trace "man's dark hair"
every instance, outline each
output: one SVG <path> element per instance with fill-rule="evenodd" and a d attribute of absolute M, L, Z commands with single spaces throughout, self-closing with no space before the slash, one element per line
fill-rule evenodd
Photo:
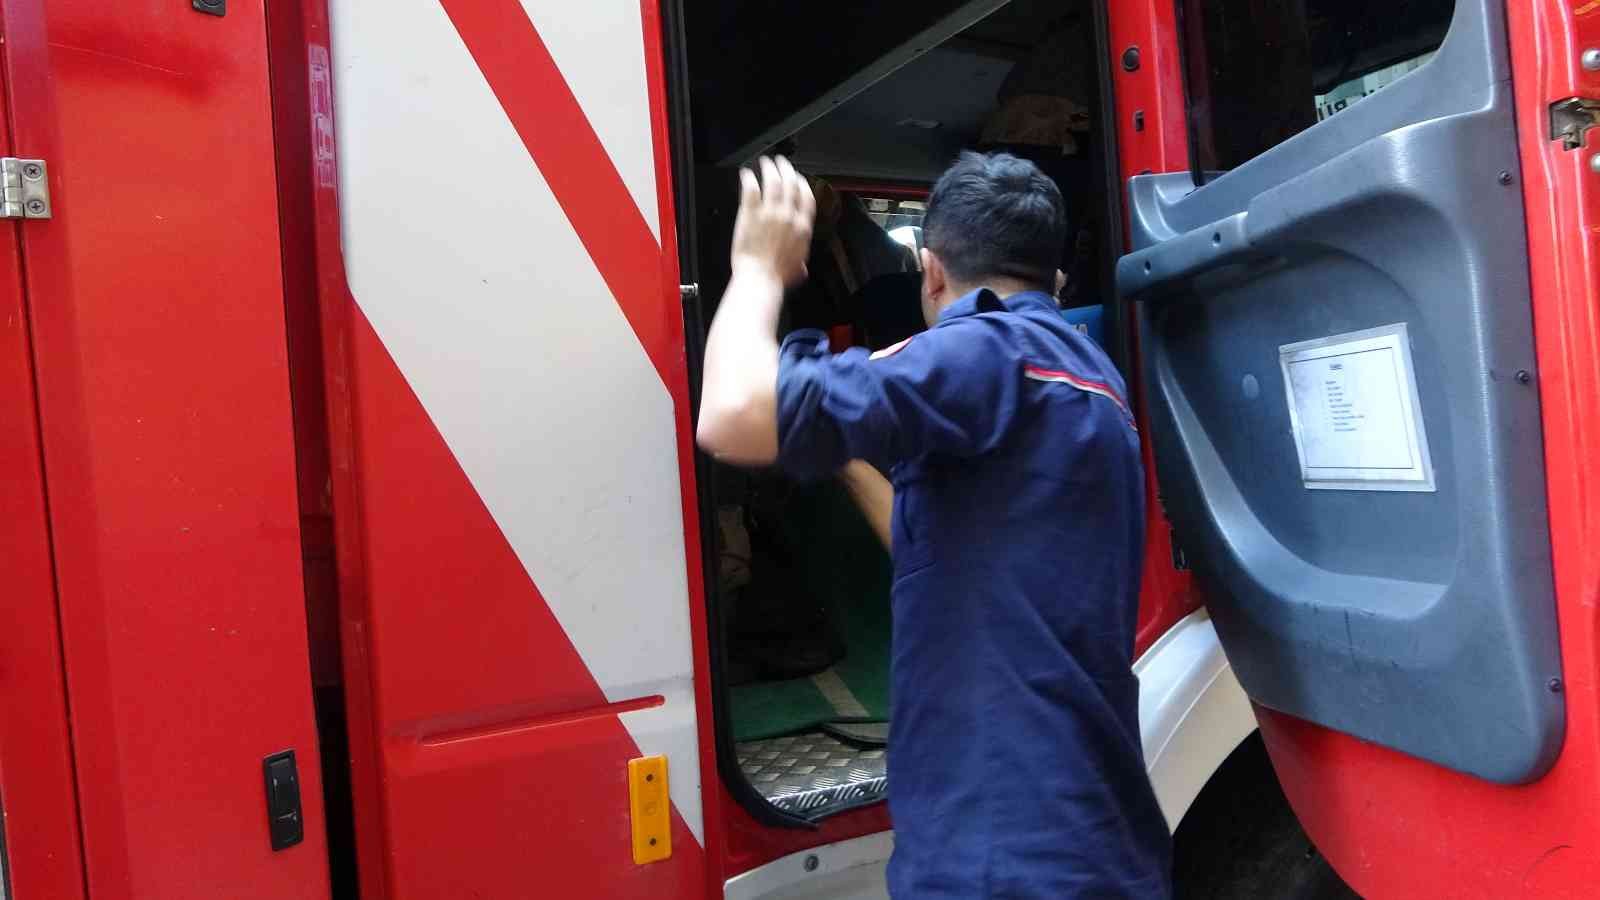
<path fill-rule="evenodd" d="M 983 154 L 967 151 L 939 178 L 929 198 L 923 225 L 924 244 L 937 255 L 954 281 L 972 285 L 987 277 L 998 276 L 1020 279 L 1050 292 L 1069 231 L 1064 201 L 1057 185 L 1033 163 L 1005 153 Z"/>

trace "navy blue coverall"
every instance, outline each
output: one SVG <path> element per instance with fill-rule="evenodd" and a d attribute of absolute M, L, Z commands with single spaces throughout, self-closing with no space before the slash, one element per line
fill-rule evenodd
<path fill-rule="evenodd" d="M 1131 670 L 1144 520 L 1139 442 L 1120 375 L 1099 348 L 1064 322 L 1049 294 L 1025 292 L 1003 300 L 983 289 L 950 304 L 933 327 L 903 344 L 870 356 L 859 348 L 832 355 L 821 332 L 796 332 L 783 344 L 778 381 L 779 464 L 801 478 L 828 478 L 850 459 L 864 459 L 890 475 L 894 486 L 891 697 L 890 808 L 897 836 L 888 885 L 895 898 L 1162 898 L 1170 895 L 1170 836 L 1145 771 L 1137 719 L 1138 683 Z"/>

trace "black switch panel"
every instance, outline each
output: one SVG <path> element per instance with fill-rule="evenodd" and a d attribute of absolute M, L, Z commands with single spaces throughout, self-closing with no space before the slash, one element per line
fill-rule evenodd
<path fill-rule="evenodd" d="M 275 852 L 302 842 L 304 834 L 299 781 L 294 752 L 290 750 L 268 756 L 263 761 L 265 791 L 271 847 Z"/>

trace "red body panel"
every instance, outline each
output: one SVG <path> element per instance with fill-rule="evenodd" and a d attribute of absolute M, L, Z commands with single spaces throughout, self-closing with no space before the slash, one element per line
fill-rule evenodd
<path fill-rule="evenodd" d="M 525 896 L 533 879 L 552 896 L 691 896 L 701 883 L 700 852 L 692 836 L 675 820 L 672 859 L 643 868 L 632 863 L 625 763 L 640 754 L 616 713 L 661 702 L 646 696 L 631 704 L 609 704 L 366 320 L 353 311 L 350 360 L 360 403 L 354 463 L 360 478 L 367 596 L 346 599 L 353 613 L 366 600 L 363 630 L 381 758 L 383 863 L 389 897 Z M 420 478 L 427 478 L 428 491 L 411 490 Z"/>
<path fill-rule="evenodd" d="M 332 140 L 325 4 L 306 0 L 298 12 L 305 48 L 280 47 L 284 65 L 310 62 L 309 94 L 280 99 L 310 105 L 309 133 L 279 137 L 289 154 L 310 154 L 315 182 L 310 202 L 325 374 L 344 658 L 362 895 L 374 897 L 503 896 L 701 897 L 707 890 L 705 854 L 675 814 L 671 859 L 642 867 L 632 862 L 625 762 L 640 754 L 617 714 L 662 702 L 655 695 L 609 703 L 412 391 L 351 297 L 343 272 Z M 615 211 L 635 208 L 530 23 L 516 4 L 452 4 L 445 7 L 562 204 L 609 285 L 629 303 L 623 309 L 675 401 L 680 419 L 691 596 L 695 603 L 698 660 L 705 658 L 686 378 L 668 179 L 661 177 L 662 241 L 658 246 L 643 220 L 617 223 Z M 664 169 L 666 149 L 657 17 L 645 8 L 658 160 Z M 615 203 L 592 203 L 598 191 Z"/>
<path fill-rule="evenodd" d="M 266 13 L 260 0 L 234 0 L 222 19 L 195 14 L 187 3 L 0 0 L 7 107 L 0 151 L 50 160 L 56 219 L 0 226 L 0 455 L 7 595 L 0 607 L 0 774 L 13 886 L 19 897 L 327 897 L 328 889 L 311 686 L 345 682 L 362 896 L 719 897 L 725 878 L 805 848 L 889 829 L 885 806 L 856 810 L 804 831 L 760 825 L 727 792 L 717 772 L 658 7 L 642 0 L 661 233 L 616 212 L 636 208 L 538 35 L 513 0 L 443 3 L 661 376 L 676 408 L 701 748 L 705 850 L 674 815 L 672 859 L 643 867 L 631 861 L 625 762 L 640 752 L 617 715 L 662 702 L 654 695 L 608 701 L 352 296 L 342 270 L 325 0 L 275 4 L 271 32 L 275 110 L 269 102 Z M 1510 12 L 1568 709 L 1567 748 L 1549 776 L 1526 788 L 1495 787 L 1268 711 L 1259 712 L 1273 761 L 1302 822 L 1338 870 L 1365 896 L 1588 897 L 1600 880 L 1600 705 L 1595 597 L 1600 595 L 1600 540 L 1587 510 L 1600 508 L 1600 428 L 1593 416 L 1600 378 L 1600 182 L 1587 166 L 1600 141 L 1570 153 L 1545 138 L 1547 102 L 1570 95 L 1600 96 L 1600 75 L 1578 67 L 1579 52 L 1600 43 L 1600 4 L 1512 3 Z M 1174 5 L 1168 0 L 1110 0 L 1111 52 L 1140 47 L 1141 67 L 1114 72 L 1121 178 L 1189 167 Z M 1138 650 L 1201 602 L 1191 577 L 1175 568 L 1152 466 Z M 287 747 L 298 751 L 306 818 L 306 843 L 279 854 L 268 850 L 259 759 Z"/>
<path fill-rule="evenodd" d="M 0 526 L 0 559 L 4 560 L 4 587 L 0 604 L 0 782 L 11 891 L 16 895 L 72 899 L 84 897 L 82 861 L 57 607 L 41 461 L 32 354 L 16 223 L 7 223 L 0 227 L 0 423 Z M 5 96 L 0 97 L 0 155 L 13 155 Z"/>
<path fill-rule="evenodd" d="M 1600 592 L 1600 537 L 1593 511 L 1600 508 L 1600 480 L 1594 475 L 1600 444 L 1595 398 L 1600 397 L 1600 178 L 1589 167 L 1590 156 L 1600 151 L 1600 132 L 1590 132 L 1586 148 L 1570 152 L 1548 139 L 1548 104 L 1570 96 L 1600 97 L 1600 73 L 1583 71 L 1579 62 L 1583 50 L 1600 45 L 1600 3 L 1515 2 L 1508 8 L 1529 247 L 1552 543 L 1567 710 L 1566 743 L 1552 771 L 1526 788 L 1490 785 L 1275 713 L 1258 713 L 1275 766 L 1298 815 L 1324 854 L 1357 890 L 1372 898 L 1423 896 L 1593 898 L 1600 883 L 1600 687 L 1594 678 L 1600 662 L 1595 601 Z"/>
<path fill-rule="evenodd" d="M 87 885 L 94 897 L 322 897 L 328 894 L 316 740 L 311 711 L 289 401 L 262 4 L 235 0 L 226 19 L 200 15 L 184 4 L 7 0 L 3 25 L 15 145 L 50 161 L 55 219 L 21 225 L 44 462 L 69 695 Z M 305 817 L 305 843 L 275 854 L 268 845 L 261 758 L 284 748 L 297 751 Z"/>
<path fill-rule="evenodd" d="M 337 587 L 325 398 L 329 389 L 324 377 L 317 299 L 314 200 L 320 179 L 312 123 L 320 117 L 322 126 L 332 129 L 332 99 L 329 90 L 324 17 L 308 23 L 309 16 L 323 16 L 321 3 L 281 2 L 267 5 L 268 48 L 273 100 L 272 109 L 278 178 L 279 218 L 291 393 L 293 403 L 301 532 L 304 559 L 312 682 L 317 688 L 336 688 L 340 681 Z M 310 53 L 310 30 L 320 25 L 321 55 Z M 315 73 L 311 61 L 314 54 L 322 63 Z M 306 102 L 320 90 L 322 103 Z M 317 12 L 301 8 L 315 5 Z"/>

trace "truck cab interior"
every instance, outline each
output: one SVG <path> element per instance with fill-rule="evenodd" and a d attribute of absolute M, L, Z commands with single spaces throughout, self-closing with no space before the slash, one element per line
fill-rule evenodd
<path fill-rule="evenodd" d="M 762 154 L 784 153 L 813 181 L 820 203 L 807 283 L 788 296 L 781 329 L 822 328 L 834 346 L 886 347 L 921 330 L 917 249 L 927 193 L 943 169 L 964 149 L 1010 152 L 1036 162 L 1061 187 L 1073 229 L 1060 257 L 1062 313 L 1128 370 L 1133 332 L 1167 324 L 1138 322 L 1116 275 L 1125 240 L 1111 92 L 1112 66 L 1139 67 L 1108 46 L 1102 6 L 1089 0 L 944 0 L 851 5 L 822 13 L 797 3 L 684 3 L 673 93 L 682 272 L 700 288 L 686 310 L 692 386 L 697 394 L 699 351 L 727 277 L 727 249 L 737 202 L 737 169 Z M 797 484 L 777 472 L 744 472 L 699 460 L 718 754 L 725 783 L 756 817 L 779 825 L 809 822 L 883 799 L 889 740 L 890 562 L 841 484 Z M 1189 102 L 1192 171 L 1178 197 L 1263 154 L 1332 117 L 1427 63 L 1446 39 L 1456 5 L 1449 2 L 1310 4 L 1292 9 L 1246 2 L 1204 3 L 1177 3 Z"/>
<path fill-rule="evenodd" d="M 926 195 L 943 169 L 964 149 L 1003 150 L 1035 161 L 1061 188 L 1072 219 L 1072 235 L 1061 254 L 1063 316 L 1102 341 L 1115 252 L 1100 100 L 1101 82 L 1093 7 L 1085 1 L 976 2 L 859 4 L 821 16 L 797 4 L 687 3 L 684 13 L 688 62 L 688 119 L 693 168 L 693 222 L 680 223 L 686 280 L 699 283 L 699 300 L 689 311 L 691 344 L 702 340 L 727 279 L 727 249 L 737 206 L 737 168 L 764 153 L 786 153 L 814 184 L 819 211 L 806 284 L 790 292 L 780 330 L 815 328 L 829 332 L 831 345 L 882 349 L 923 330 L 918 253 Z M 883 799 L 889 710 L 890 564 L 886 553 L 840 483 L 800 484 L 775 471 L 747 472 L 700 461 L 717 723 L 724 777 L 753 809 L 778 819 L 813 820 Z"/>

